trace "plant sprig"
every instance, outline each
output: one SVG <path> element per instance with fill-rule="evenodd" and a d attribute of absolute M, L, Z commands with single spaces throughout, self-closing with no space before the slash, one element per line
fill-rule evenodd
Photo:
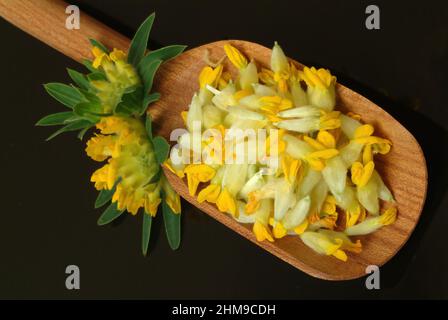
<path fill-rule="evenodd" d="M 186 46 L 178 45 L 171 45 L 147 53 L 147 48 L 149 36 L 155 17 L 154 12 L 139 27 L 131 42 L 127 56 L 127 61 L 134 69 L 140 79 L 140 84 L 128 88 L 123 92 L 110 112 L 104 112 L 104 107 L 97 88 L 95 84 L 99 81 L 109 82 L 108 74 L 101 68 L 95 68 L 90 60 L 82 61 L 88 72 L 84 73 L 71 69 L 67 69 L 68 74 L 73 82 L 69 85 L 61 83 L 48 83 L 43 86 L 50 96 L 67 107 L 66 111 L 54 113 L 44 117 L 37 122 L 36 126 L 63 126 L 46 139 L 50 140 L 64 132 L 78 131 L 78 136 L 81 140 L 85 133 L 99 122 L 101 118 L 113 115 L 138 118 L 142 120 L 148 106 L 160 99 L 160 93 L 152 91 L 154 76 L 162 64 L 183 52 Z M 123 214 L 123 210 L 119 210 L 116 203 L 111 201 L 117 186 L 121 179 L 119 178 L 111 190 L 101 190 L 95 203 L 95 209 L 110 203 L 98 220 L 98 225 L 106 225 L 113 221 Z M 180 243 L 180 215 L 173 212 L 167 202 L 162 191 L 162 208 L 165 224 L 165 229 L 170 246 L 174 250 L 178 248 Z M 161 165 L 167 158 L 169 151 L 169 144 L 162 136 L 153 137 L 151 117 L 148 113 L 144 120 L 148 138 L 153 146 L 157 163 Z M 151 215 L 144 213 L 143 218 L 142 243 L 142 251 L 145 256 L 148 250 L 152 221 Z M 108 47 L 97 40 L 89 39 L 90 43 L 108 56 L 111 52 Z M 158 181 L 163 173 L 160 167 L 153 180 Z"/>

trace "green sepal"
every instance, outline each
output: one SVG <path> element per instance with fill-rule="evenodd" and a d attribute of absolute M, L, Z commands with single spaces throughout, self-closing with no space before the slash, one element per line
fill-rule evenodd
<path fill-rule="evenodd" d="M 114 113 L 124 114 L 126 115 L 139 114 L 142 108 L 143 94 L 143 87 L 139 86 L 134 91 L 127 93 L 123 94 L 121 98 L 121 102 L 117 104 L 115 108 Z"/>
<path fill-rule="evenodd" d="M 101 226 L 105 225 L 111 222 L 116 219 L 122 214 L 123 214 L 124 210 L 118 210 L 116 201 L 115 203 L 111 203 L 99 218 L 97 222 L 98 225 Z"/>
<path fill-rule="evenodd" d="M 82 89 L 88 90 L 90 87 L 89 81 L 87 79 L 84 74 L 81 73 L 75 70 L 68 68 L 67 67 L 67 71 L 70 77 L 74 82 L 74 83 Z"/>
<path fill-rule="evenodd" d="M 67 120 L 74 116 L 72 111 L 68 111 L 66 112 L 61 112 L 48 115 L 40 119 L 36 124 L 36 126 L 49 126 L 60 125 L 65 124 Z"/>
<path fill-rule="evenodd" d="M 177 56 L 185 50 L 186 46 L 182 45 L 170 45 L 172 46 L 167 46 L 150 52 L 143 58 L 139 64 L 138 68 L 140 69 L 144 69 L 149 66 L 149 65 L 152 61 L 157 60 L 167 61 Z"/>
<path fill-rule="evenodd" d="M 143 104 L 142 109 L 140 113 L 142 116 L 150 104 L 154 102 L 159 100 L 161 95 L 157 92 L 153 92 L 155 93 L 147 94 L 143 100 Z"/>
<path fill-rule="evenodd" d="M 92 127 L 87 127 L 79 131 L 77 136 L 79 140 L 83 140 L 85 133 Z"/>
<path fill-rule="evenodd" d="M 107 81 L 107 79 L 106 75 L 102 72 L 101 72 L 96 69 L 93 69 L 95 70 L 87 75 L 87 79 L 90 81 Z"/>
<path fill-rule="evenodd" d="M 98 96 L 87 89 L 87 90 L 80 88 L 78 88 L 79 92 L 83 95 L 85 101 L 87 101 L 93 103 L 101 104 L 101 101 L 99 97 L 98 99 Z"/>
<path fill-rule="evenodd" d="M 58 130 L 46 139 L 46 141 L 48 141 L 54 138 L 60 134 L 66 132 L 81 130 L 86 128 L 90 128 L 94 123 L 90 122 L 92 121 L 81 119 L 83 120 L 77 120 L 72 122 Z"/>
<path fill-rule="evenodd" d="M 153 142 L 155 157 L 160 166 L 167 158 L 169 153 L 169 149 L 170 147 L 166 139 L 160 136 L 156 136 L 158 137 L 153 138 L 152 142 Z"/>
<path fill-rule="evenodd" d="M 82 62 L 82 63 L 89 71 L 95 73 L 93 72 L 98 72 L 98 70 L 97 69 L 93 67 L 92 61 L 87 59 L 83 59 Z"/>
<path fill-rule="evenodd" d="M 151 233 L 152 221 L 152 216 L 144 211 L 143 215 L 143 219 L 142 236 L 142 253 L 145 257 L 147 255 L 150 237 Z"/>
<path fill-rule="evenodd" d="M 177 214 L 172 211 L 172 210 L 166 202 L 164 198 L 162 202 L 162 207 L 165 229 L 167 238 L 170 246 L 172 250 L 176 250 L 179 248 L 181 239 L 181 213 Z"/>
<path fill-rule="evenodd" d="M 114 184 L 113 188 L 109 190 L 101 190 L 95 202 L 95 206 L 94 204 L 95 209 L 99 208 L 103 206 L 112 199 L 113 194 L 115 193 L 116 187 L 121 180 L 121 177 L 117 179 L 117 180 Z"/>
<path fill-rule="evenodd" d="M 146 131 L 149 138 L 152 142 L 153 137 L 152 132 L 152 118 L 150 114 L 148 113 L 146 114 L 145 127 Z"/>
<path fill-rule="evenodd" d="M 81 102 L 74 107 L 74 113 L 79 116 L 82 117 L 86 117 L 86 116 L 90 118 L 91 115 L 101 115 L 103 110 L 101 105 L 97 103 L 87 102 Z M 96 116 L 97 120 L 99 120 L 98 116 L 97 118 Z"/>
<path fill-rule="evenodd" d="M 100 42 L 94 39 L 89 39 L 89 40 L 93 47 L 94 46 L 95 46 L 99 48 L 104 52 L 108 54 L 110 53 L 109 49 L 104 45 Z"/>
<path fill-rule="evenodd" d="M 145 94 L 147 94 L 151 91 L 153 83 L 154 77 L 156 73 L 162 62 L 162 60 L 154 60 L 144 68 L 139 68 L 138 71 L 143 82 L 144 86 L 144 90 Z"/>
<path fill-rule="evenodd" d="M 128 54 L 128 62 L 135 67 L 137 67 L 144 55 L 147 48 L 148 41 L 150 32 L 155 18 L 155 13 L 153 13 L 141 24 L 134 36 L 131 42 Z"/>
<path fill-rule="evenodd" d="M 44 85 L 44 87 L 48 94 L 61 103 L 70 108 L 73 109 L 74 106 L 82 101 L 83 97 L 79 91 L 75 88 L 71 86 L 60 83 L 49 83 Z"/>

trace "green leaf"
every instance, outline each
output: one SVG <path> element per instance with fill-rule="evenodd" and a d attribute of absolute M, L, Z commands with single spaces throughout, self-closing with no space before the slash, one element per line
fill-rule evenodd
<path fill-rule="evenodd" d="M 155 17 L 155 13 L 153 13 L 142 23 L 131 42 L 128 54 L 128 62 L 136 68 L 144 55 L 147 47 L 149 36 L 153 23 Z"/>
<path fill-rule="evenodd" d="M 161 95 L 157 92 L 155 92 L 153 93 L 145 96 L 145 97 L 143 101 L 143 105 L 142 109 L 140 113 L 140 115 L 144 115 L 143 114 L 146 110 L 149 105 L 154 102 L 159 100 Z"/>
<path fill-rule="evenodd" d="M 85 67 L 91 72 L 98 72 L 98 70 L 97 69 L 93 67 L 92 63 L 93 62 L 87 59 L 83 59 L 82 62 Z"/>
<path fill-rule="evenodd" d="M 143 58 L 139 64 L 138 68 L 140 69 L 144 69 L 153 61 L 158 60 L 167 61 L 175 57 L 181 53 L 185 50 L 186 46 L 180 45 L 170 45 L 172 46 L 167 46 L 150 52 Z"/>
<path fill-rule="evenodd" d="M 145 126 L 146 130 L 147 133 L 150 140 L 154 139 L 153 138 L 152 133 L 152 118 L 150 114 L 148 113 L 146 116 Z"/>
<path fill-rule="evenodd" d="M 77 138 L 78 136 L 78 139 L 83 140 L 83 138 L 85 134 L 90 128 L 91 127 L 87 127 L 79 131 Z"/>
<path fill-rule="evenodd" d="M 101 101 L 99 97 L 95 94 L 87 90 L 83 89 L 80 88 L 79 91 L 83 96 L 85 100 L 90 102 L 93 103 L 101 104 Z"/>
<path fill-rule="evenodd" d="M 91 127 L 94 123 L 88 120 L 78 120 L 72 122 L 58 130 L 46 139 L 46 141 L 48 141 L 54 138 L 60 134 L 66 132 L 75 131 Z"/>
<path fill-rule="evenodd" d="M 122 214 L 123 214 L 124 210 L 118 210 L 116 201 L 115 203 L 110 204 L 100 217 L 97 222 L 98 225 L 101 226 L 105 225 L 111 222 L 116 219 Z"/>
<path fill-rule="evenodd" d="M 162 62 L 162 60 L 155 60 L 148 65 L 148 66 L 143 69 L 139 69 L 139 73 L 142 79 L 144 86 L 144 90 L 145 94 L 151 91 L 155 74 L 160 66 Z"/>
<path fill-rule="evenodd" d="M 100 42 L 94 39 L 89 39 L 89 40 L 93 47 L 94 46 L 95 46 L 99 48 L 104 52 L 108 54 L 110 53 L 108 52 L 110 52 L 108 48 Z"/>
<path fill-rule="evenodd" d="M 101 105 L 97 103 L 87 102 L 81 102 L 74 107 L 74 113 L 79 116 L 85 116 L 90 114 L 94 114 L 97 115 L 102 114 L 103 109 L 102 109 Z"/>
<path fill-rule="evenodd" d="M 165 229 L 169 245 L 173 251 L 179 248 L 181 237 L 181 214 L 175 214 L 166 202 L 165 199 L 162 204 L 163 215 L 164 219 Z"/>
<path fill-rule="evenodd" d="M 114 184 L 113 188 L 109 190 L 101 190 L 95 202 L 95 209 L 102 207 L 104 205 L 111 200 L 113 195 L 115 192 L 117 184 L 121 181 L 121 177 L 117 179 L 117 180 Z"/>
<path fill-rule="evenodd" d="M 50 96 L 51 96 L 55 99 L 70 108 L 72 108 L 77 104 L 83 100 L 83 97 L 79 91 L 71 86 L 60 83 L 49 83 L 44 85 L 44 87 Z"/>
<path fill-rule="evenodd" d="M 90 88 L 90 85 L 88 81 L 85 76 L 81 73 L 75 70 L 68 68 L 67 69 L 68 73 L 71 78 L 75 83 L 77 85 L 81 88 L 87 90 Z"/>
<path fill-rule="evenodd" d="M 94 69 L 95 71 L 87 75 L 88 80 L 91 81 L 106 81 L 107 79 L 106 75 L 103 73 L 95 69 Z"/>
<path fill-rule="evenodd" d="M 159 164 L 163 164 L 163 162 L 167 159 L 169 151 L 169 145 L 167 141 L 162 137 L 158 136 L 153 139 L 153 143 L 155 152 L 156 159 Z"/>
<path fill-rule="evenodd" d="M 143 219 L 142 238 L 142 252 L 145 257 L 147 254 L 149 243 L 151 231 L 152 221 L 152 216 L 144 211 L 143 215 Z"/>
<path fill-rule="evenodd" d="M 114 111 L 114 113 L 120 113 L 128 115 L 139 113 L 142 108 L 143 98 L 143 89 L 141 86 L 137 88 L 133 92 L 127 93 L 122 95 L 121 100 L 121 101 L 116 107 Z"/>
<path fill-rule="evenodd" d="M 69 111 L 65 112 L 61 112 L 48 115 L 39 120 L 36 124 L 36 126 L 47 126 L 60 125 L 64 124 L 66 120 L 71 118 L 73 116 L 73 112 Z"/>

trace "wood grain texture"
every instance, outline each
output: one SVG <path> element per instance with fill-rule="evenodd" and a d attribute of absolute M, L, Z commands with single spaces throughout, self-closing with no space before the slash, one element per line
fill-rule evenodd
<path fill-rule="evenodd" d="M 189 196 L 186 182 L 164 169 L 169 180 L 182 197 L 206 213 L 256 244 L 299 269 L 315 277 L 331 280 L 344 280 L 357 278 L 365 275 L 365 270 L 368 265 L 382 265 L 392 258 L 405 243 L 416 226 L 425 201 L 427 185 L 427 170 L 424 155 L 417 141 L 403 126 L 384 110 L 367 99 L 338 83 L 337 88 L 338 101 L 336 109 L 355 112 L 361 115 L 364 122 L 374 125 L 375 134 L 393 141 L 393 146 L 390 153 L 384 156 L 376 156 L 378 170 L 396 198 L 399 212 L 397 220 L 393 225 L 384 227 L 373 234 L 353 238 L 362 240 L 363 250 L 361 254 L 349 254 L 349 259 L 345 263 L 333 257 L 320 255 L 303 244 L 299 237 L 287 236 L 272 243 L 267 241 L 257 242 L 251 229 L 252 225 L 244 225 L 237 222 L 231 217 L 218 211 L 214 205 L 207 203 L 199 204 L 194 197 Z M 150 107 L 149 111 L 153 117 L 156 130 L 168 139 L 173 129 L 183 127 L 180 111 L 187 110 L 194 92 L 198 90 L 198 76 L 205 63 L 203 62 L 204 52 L 208 50 L 212 60 L 219 60 L 224 54 L 223 45 L 228 41 L 218 41 L 186 52 L 174 60 L 166 63 L 157 75 L 154 89 L 162 93 L 162 99 Z M 229 41 L 248 57 L 255 60 L 261 66 L 269 66 L 271 50 L 257 44 L 244 41 Z M 235 74 L 236 71 L 227 60 L 224 67 Z"/>
<path fill-rule="evenodd" d="M 363 252 L 358 255 L 349 253 L 349 261 L 345 263 L 334 258 L 319 255 L 304 245 L 298 237 L 287 236 L 273 243 L 256 241 L 250 226 L 240 224 L 229 216 L 218 211 L 215 206 L 207 203 L 200 204 L 188 194 L 186 183 L 165 170 L 168 178 L 178 192 L 188 201 L 209 215 L 261 247 L 306 273 L 319 278 L 333 280 L 343 280 L 357 278 L 364 275 L 366 266 L 372 264 L 381 266 L 394 256 L 405 243 L 416 226 L 425 200 L 427 185 L 427 172 L 425 160 L 421 149 L 414 137 L 397 121 L 381 108 L 360 95 L 341 85 L 337 85 L 338 108 L 359 113 L 365 122 L 373 124 L 378 135 L 389 139 L 394 143 L 389 155 L 379 157 L 378 169 L 386 183 L 391 189 L 397 201 L 399 214 L 396 222 L 370 235 L 361 237 L 363 244 Z M 78 61 L 87 58 L 91 58 L 89 38 L 95 38 L 107 46 L 125 50 L 129 47 L 129 40 L 125 37 L 86 15 L 81 13 L 81 30 L 66 30 L 65 25 L 67 3 L 56 0 L 0 0 L 0 15 L 13 24 L 68 56 Z M 157 74 L 154 89 L 162 94 L 161 100 L 150 107 L 150 112 L 154 118 L 154 127 L 155 133 L 163 136 L 169 140 L 172 130 L 184 126 L 179 112 L 187 109 L 193 94 L 198 88 L 197 76 L 205 64 L 203 61 L 204 51 L 209 50 L 211 58 L 217 60 L 224 55 L 223 46 L 225 42 L 220 41 L 187 51 L 177 58 L 165 64 Z M 257 44 L 236 40 L 230 42 L 260 65 L 269 65 L 271 50 Z M 227 61 L 226 68 L 231 68 Z"/>
<path fill-rule="evenodd" d="M 80 30 L 70 30 L 66 28 L 66 20 L 69 15 L 65 13 L 68 4 L 63 1 L 53 0 L 0 0 L 0 16 L 14 25 L 69 57 L 79 62 L 83 59 L 92 58 L 89 38 L 96 39 L 111 48 L 116 48 L 124 50 L 128 49 L 130 41 L 124 36 L 96 20 L 85 14 L 80 14 Z"/>

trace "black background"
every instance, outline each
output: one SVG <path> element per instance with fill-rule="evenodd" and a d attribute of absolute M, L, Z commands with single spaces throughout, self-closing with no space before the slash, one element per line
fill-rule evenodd
<path fill-rule="evenodd" d="M 2 44 L 0 52 L 1 114 L 0 279 L 0 298 L 284 298 L 448 298 L 447 257 L 447 173 L 446 164 L 448 100 L 448 2 L 424 1 L 231 1 L 130 1 L 114 0 L 110 1 L 74 1 L 81 9 L 130 37 L 146 16 L 156 10 L 157 16 L 151 37 L 151 48 L 172 44 L 185 44 L 191 47 L 221 39 L 243 39 L 269 46 L 278 40 L 288 55 L 308 65 L 326 66 L 337 75 L 339 81 L 361 93 L 391 113 L 414 134 L 424 149 L 430 176 L 427 201 L 420 221 L 410 240 L 400 252 L 381 269 L 381 290 L 366 290 L 363 279 L 343 282 L 329 282 L 312 278 L 267 253 L 204 214 L 184 203 L 182 248 L 175 252 L 169 249 L 159 217 L 153 229 L 149 257 L 143 258 L 140 251 L 141 219 L 127 216 L 111 226 L 99 227 L 95 224 L 100 212 L 92 208 L 97 193 L 89 181 L 91 172 L 98 166 L 84 154 L 84 143 L 69 134 L 44 142 L 53 129 L 34 127 L 34 123 L 45 114 L 62 111 L 63 107 L 45 93 L 41 84 L 54 81 L 69 82 L 65 67 L 83 70 L 81 66 L 0 19 Z M 368 31 L 365 27 L 365 9 L 368 4 L 378 4 L 381 11 L 381 30 Z M 65 267 L 70 264 L 79 265 L 81 272 L 81 289 L 70 291 L 65 288 Z"/>

